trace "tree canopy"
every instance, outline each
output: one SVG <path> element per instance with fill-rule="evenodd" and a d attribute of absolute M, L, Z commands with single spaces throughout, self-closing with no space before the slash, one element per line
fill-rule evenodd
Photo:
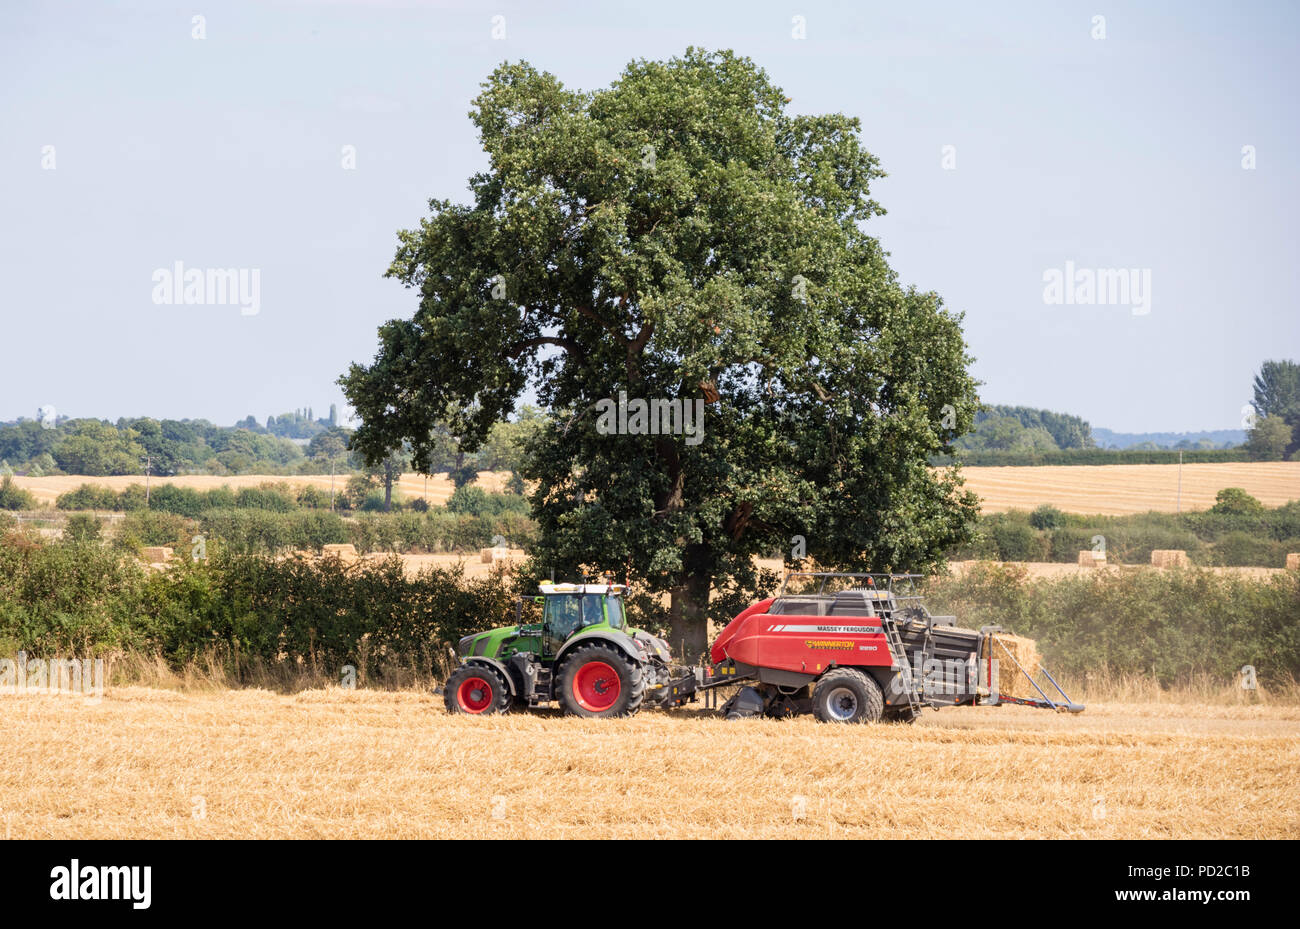
<path fill-rule="evenodd" d="M 531 502 L 543 536 L 534 557 L 538 572 L 574 573 L 580 565 L 624 570 L 651 593 L 669 592 L 672 641 L 693 653 L 704 646 L 706 613 L 722 618 L 756 591 L 753 555 L 805 550 L 821 564 L 875 570 L 923 569 L 969 535 L 977 504 L 954 471 L 930 471 L 925 462 L 970 428 L 977 402 L 959 321 L 936 294 L 901 286 L 865 223 L 882 212 L 868 188 L 883 173 L 860 139 L 858 121 L 842 114 L 794 115 L 784 94 L 753 62 L 729 52 L 692 50 L 668 61 L 633 61 L 609 88 L 581 93 L 525 63 L 501 65 L 485 83 L 470 112 L 491 164 L 470 180 L 472 203 L 430 200 L 431 215 L 402 233 L 389 274 L 419 294 L 415 313 L 380 327 L 378 353 L 369 365 L 354 364 L 339 381 L 361 421 L 352 444 L 372 461 L 405 444 L 419 470 L 429 470 L 438 448 L 437 424 L 445 422 L 466 449 L 475 450 L 531 389 L 548 417 L 528 443 L 523 475 L 537 483 Z M 631 402 L 656 399 L 705 408 L 702 437 L 598 428 L 599 407 L 624 392 Z"/>
<path fill-rule="evenodd" d="M 1264 362 L 1254 380 L 1252 405 L 1259 416 L 1247 439 L 1246 446 L 1254 459 L 1266 460 L 1295 459 L 1300 456 L 1300 364 L 1289 360 L 1269 360 Z"/>

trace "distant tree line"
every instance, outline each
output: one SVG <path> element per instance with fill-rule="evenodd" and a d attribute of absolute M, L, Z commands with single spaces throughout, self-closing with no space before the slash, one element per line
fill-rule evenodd
<path fill-rule="evenodd" d="M 1177 464 L 1180 459 L 1185 463 L 1243 462 L 1252 460 L 1248 451 L 1242 447 L 1225 449 L 1105 449 L 1097 448 L 1044 451 L 987 450 L 979 451 L 959 451 L 957 456 L 935 456 L 930 463 L 936 466 L 947 466 L 959 460 L 962 465 L 974 467 L 1005 466 L 1117 465 L 1122 464 Z"/>
<path fill-rule="evenodd" d="M 0 474 L 114 476 L 151 474 L 161 476 L 188 474 L 276 474 L 367 473 L 384 483 L 386 497 L 391 496 L 391 482 L 410 465 L 409 456 L 399 451 L 373 467 L 366 467 L 351 446 L 352 431 L 337 424 L 337 411 L 332 405 L 329 418 L 314 420 L 311 408 L 270 417 L 263 426 L 251 416 L 232 427 L 217 426 L 205 420 L 122 418 L 115 422 L 88 418 L 48 420 L 21 418 L 15 422 L 0 424 Z M 445 429 L 438 436 L 438 454 L 432 464 L 432 472 L 449 471 L 458 485 L 470 483 L 480 470 L 520 470 L 525 438 L 543 421 L 538 413 L 527 406 L 515 421 L 496 424 L 483 446 L 471 455 L 461 450 L 458 438 Z"/>
<path fill-rule="evenodd" d="M 1092 448 L 1094 444 L 1089 423 L 1080 417 L 1020 406 L 986 405 L 975 415 L 973 431 L 960 438 L 953 445 L 960 451 L 1035 453 L 1073 449 Z"/>
<path fill-rule="evenodd" d="M 1090 424 L 1080 417 L 1022 406 L 985 405 L 974 416 L 973 429 L 953 442 L 953 454 L 933 457 L 930 463 L 943 466 L 957 461 L 970 466 L 1008 465 L 1127 464 L 1176 462 L 1181 451 L 1185 462 L 1258 461 L 1300 460 L 1300 364 L 1287 360 L 1265 360 L 1253 382 L 1252 416 L 1244 445 L 1225 448 L 1209 438 L 1186 438 L 1163 444 L 1150 440 L 1124 449 L 1098 448 Z"/>

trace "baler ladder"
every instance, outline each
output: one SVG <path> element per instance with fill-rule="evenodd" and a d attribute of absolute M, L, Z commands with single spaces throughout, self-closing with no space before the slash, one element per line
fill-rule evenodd
<path fill-rule="evenodd" d="M 914 713 L 919 713 L 924 705 L 921 700 L 917 685 L 910 662 L 907 657 L 903 643 L 899 634 L 894 619 L 891 617 L 882 619 L 882 628 L 885 632 L 892 657 L 899 666 L 900 673 L 906 689 L 909 709 Z"/>

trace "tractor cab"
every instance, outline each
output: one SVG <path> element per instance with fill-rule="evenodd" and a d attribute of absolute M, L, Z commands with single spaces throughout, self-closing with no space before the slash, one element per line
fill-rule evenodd
<path fill-rule="evenodd" d="M 625 626 L 623 603 L 624 586 L 613 584 L 558 584 L 544 581 L 539 587 L 540 595 L 534 599 L 543 605 L 541 629 L 544 656 L 554 658 L 568 639 L 579 632 L 612 631 L 623 631 Z"/>

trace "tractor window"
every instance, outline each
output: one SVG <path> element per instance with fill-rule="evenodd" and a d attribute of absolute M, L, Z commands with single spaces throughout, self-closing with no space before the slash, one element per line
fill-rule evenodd
<path fill-rule="evenodd" d="M 553 595 L 547 597 L 545 612 L 545 621 L 548 633 L 552 637 L 561 642 L 565 640 L 577 630 L 582 623 L 582 613 L 578 595 Z"/>
<path fill-rule="evenodd" d="M 623 628 L 624 624 L 623 604 L 621 598 L 613 596 L 606 597 L 606 607 L 609 624 L 612 628 L 619 629 Z"/>
<path fill-rule="evenodd" d="M 587 594 L 582 597 L 582 627 L 602 623 L 604 619 L 601 602 L 602 597 L 597 594 Z"/>

